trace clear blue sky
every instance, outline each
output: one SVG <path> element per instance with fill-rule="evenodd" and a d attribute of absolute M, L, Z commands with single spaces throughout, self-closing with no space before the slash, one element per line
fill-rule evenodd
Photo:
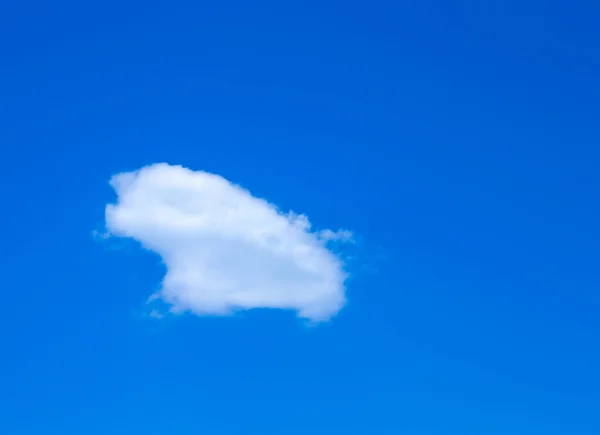
<path fill-rule="evenodd" d="M 0 190 L 3 205 L 1 246 L 0 433 L 10 435 L 69 434 L 443 435 L 584 435 L 600 433 L 600 269 L 599 265 L 600 61 L 599 5 L 591 1 L 446 2 L 426 0 L 415 2 L 180 2 L 4 2 L 0 8 Z M 112 174 L 163 161 L 218 173 L 284 208 L 305 212 L 316 226 L 351 229 L 360 237 L 349 266 L 348 304 L 330 323 L 308 328 L 291 313 L 257 310 L 226 318 L 184 316 L 155 321 L 139 315 L 144 301 L 165 273 L 156 256 L 126 243 L 118 250 L 93 240 L 92 231 L 104 225 L 104 206 L 116 197 L 107 182 Z"/>

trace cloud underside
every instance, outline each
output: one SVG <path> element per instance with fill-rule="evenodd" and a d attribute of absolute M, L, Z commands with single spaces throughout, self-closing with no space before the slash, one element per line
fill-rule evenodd
<path fill-rule="evenodd" d="M 345 274 L 342 262 L 328 247 L 327 242 L 349 240 L 350 232 L 325 230 L 314 233 L 306 216 L 280 212 L 275 206 L 217 175 L 164 164 L 155 164 L 136 171 L 114 175 L 110 182 L 118 197 L 117 202 L 106 206 L 106 228 L 110 235 L 135 239 L 148 249 L 160 255 L 167 269 L 160 291 L 155 296 L 170 305 L 172 312 L 190 311 L 199 315 L 225 315 L 237 310 L 264 308 L 295 310 L 300 317 L 316 321 L 327 320 L 341 309 L 345 302 Z"/>

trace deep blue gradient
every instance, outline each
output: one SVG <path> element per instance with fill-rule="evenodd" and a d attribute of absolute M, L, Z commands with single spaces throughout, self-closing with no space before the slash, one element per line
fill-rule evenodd
<path fill-rule="evenodd" d="M 448 2 L 425 0 L 416 2 L 266 2 L 3 2 L 0 8 L 0 187 L 2 202 L 0 396 L 0 433 L 10 435 L 100 434 L 410 435 L 600 434 L 600 229 L 600 55 L 599 2 L 556 1 Z M 116 198 L 106 182 L 112 174 L 163 161 L 218 173 L 287 210 L 306 213 L 316 227 L 350 228 L 361 240 L 351 251 L 348 305 L 331 323 L 308 328 L 291 313 L 254 311 L 227 318 L 183 317 L 156 322 L 142 316 L 145 298 L 157 288 L 164 270 L 158 258 L 129 243 L 114 244 L 95 241 L 91 231 L 102 228 L 104 205 Z"/>

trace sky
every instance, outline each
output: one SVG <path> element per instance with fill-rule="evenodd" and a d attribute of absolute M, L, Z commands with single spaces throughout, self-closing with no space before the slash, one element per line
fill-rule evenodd
<path fill-rule="evenodd" d="M 591 1 L 420 2 L 126 1 L 3 2 L 0 6 L 0 193 L 2 200 L 0 355 L 0 434 L 160 435 L 392 435 L 584 435 L 600 433 L 600 269 L 599 265 L 600 63 L 599 4 Z"/>

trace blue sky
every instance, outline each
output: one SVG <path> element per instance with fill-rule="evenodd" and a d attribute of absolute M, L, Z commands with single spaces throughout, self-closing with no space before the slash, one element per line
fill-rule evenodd
<path fill-rule="evenodd" d="M 600 434 L 599 208 L 600 114 L 598 5 L 593 2 L 446 2 L 425 0 L 418 2 L 195 2 L 4 2 L 0 8 L 0 188 L 3 204 L 0 388 L 0 432 L 12 435 L 53 434 L 247 434 L 334 435 Z M 307 214 L 315 230 L 344 228 L 353 232 L 356 243 L 344 246 L 347 303 L 328 321 L 312 326 L 288 310 L 243 310 L 232 316 L 170 315 L 158 320 L 147 315 L 146 299 L 159 288 L 166 269 L 160 258 L 131 239 L 96 240 L 92 232 L 105 230 L 105 205 L 118 201 L 110 177 L 161 162 L 216 173 L 284 210 Z"/>

